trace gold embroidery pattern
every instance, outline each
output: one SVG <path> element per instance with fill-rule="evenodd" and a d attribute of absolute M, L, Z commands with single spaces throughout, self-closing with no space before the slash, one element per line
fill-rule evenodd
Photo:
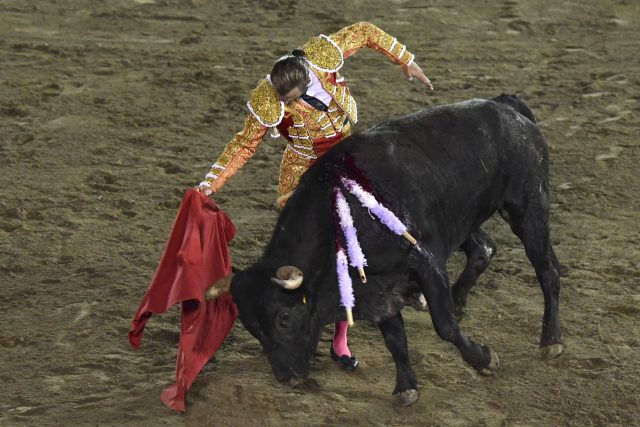
<path fill-rule="evenodd" d="M 279 195 L 282 196 L 292 192 L 298 184 L 301 177 L 310 165 L 310 160 L 303 157 L 297 154 L 288 146 L 284 152 L 280 168 L 279 183 Z M 286 201 L 286 199 L 279 201 L 279 207 L 282 208 Z"/>
<path fill-rule="evenodd" d="M 329 36 L 339 47 L 342 51 L 345 59 L 357 52 L 361 48 L 365 46 L 382 52 L 394 62 L 400 65 L 406 65 L 412 60 L 413 56 L 407 49 L 405 45 L 399 42 L 393 37 L 371 23 L 365 22 L 358 22 L 358 23 L 348 26 Z"/>
<path fill-rule="evenodd" d="M 305 53 L 309 63 L 315 68 L 325 72 L 335 72 L 343 65 L 343 56 L 341 51 L 328 40 L 324 37 L 315 37 L 306 42 L 301 48 Z"/>
<path fill-rule="evenodd" d="M 331 94 L 333 99 L 329 106 L 329 110 L 335 109 L 336 107 L 348 116 L 352 123 L 357 123 L 357 110 L 356 103 L 351 94 L 349 89 L 344 82 L 334 84 L 331 73 L 316 73 L 324 89 Z"/>
<path fill-rule="evenodd" d="M 284 105 L 280 100 L 274 88 L 268 80 L 264 79 L 259 82 L 257 86 L 250 94 L 249 101 L 247 105 L 251 112 L 262 125 L 269 127 L 276 126 L 282 119 L 284 112 Z"/>
<path fill-rule="evenodd" d="M 264 135 L 266 134 L 267 128 L 261 125 L 253 115 L 249 115 L 246 120 L 242 131 L 236 134 L 232 140 L 227 145 L 222 153 L 216 161 L 210 173 L 218 176 L 214 179 L 209 174 L 205 180 L 210 183 L 213 191 L 220 189 L 223 185 L 255 152 L 258 146 L 262 141 Z"/>
<path fill-rule="evenodd" d="M 294 151 L 291 146 L 287 146 L 283 155 L 280 169 L 279 180 L 279 191 L 278 206 L 281 210 L 289 198 L 284 196 L 290 196 L 298 184 L 301 177 L 310 166 L 313 160 L 305 157 Z M 348 122 L 342 130 L 343 134 L 343 139 L 351 134 L 350 124 Z"/>
<path fill-rule="evenodd" d="M 343 130 L 344 122 L 347 117 L 345 113 L 336 101 L 332 99 L 327 112 L 321 111 L 314 108 L 301 101 L 296 101 L 296 114 L 304 124 L 304 127 L 296 127 L 296 119 L 294 119 L 294 126 L 288 128 L 290 132 L 299 135 L 298 139 L 292 138 L 293 142 L 300 145 L 306 145 L 312 148 L 312 141 L 317 139 L 330 138 Z M 308 139 L 303 139 L 303 136 L 308 136 Z"/>
<path fill-rule="evenodd" d="M 286 107 L 286 112 L 292 116 L 293 124 L 287 128 L 290 140 L 289 139 L 288 144 L 304 157 L 311 158 L 316 158 L 315 151 L 314 153 L 312 138 L 309 132 L 304 115 L 300 112 L 304 110 L 303 104 L 299 101 L 297 101 Z"/>

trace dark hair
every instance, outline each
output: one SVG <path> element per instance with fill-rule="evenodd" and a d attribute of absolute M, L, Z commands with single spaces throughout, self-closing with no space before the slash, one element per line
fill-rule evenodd
<path fill-rule="evenodd" d="M 281 58 L 274 64 L 270 76 L 272 83 L 279 95 L 283 96 L 287 94 L 293 89 L 298 88 L 302 91 L 304 91 L 309 81 L 308 72 L 305 63 L 305 52 L 300 49 L 295 49 L 292 53 Z"/>

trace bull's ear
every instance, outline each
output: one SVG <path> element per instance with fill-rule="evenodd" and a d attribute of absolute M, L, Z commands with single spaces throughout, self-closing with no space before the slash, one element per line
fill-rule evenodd
<path fill-rule="evenodd" d="M 294 266 L 281 266 L 276 272 L 276 277 L 272 277 L 271 280 L 274 283 L 288 290 L 292 290 L 296 289 L 300 287 L 303 281 L 303 275 L 302 271 L 298 268 Z"/>

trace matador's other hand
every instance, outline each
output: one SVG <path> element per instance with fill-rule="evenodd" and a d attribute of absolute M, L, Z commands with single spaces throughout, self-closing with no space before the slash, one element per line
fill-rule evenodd
<path fill-rule="evenodd" d="M 203 186 L 196 186 L 195 189 L 201 193 L 207 196 L 210 196 L 213 192 L 210 188 Z"/>
<path fill-rule="evenodd" d="M 430 90 L 433 90 L 433 85 L 429 79 L 424 73 L 420 67 L 416 62 L 412 62 L 409 66 L 403 67 L 403 71 L 405 76 L 410 82 L 414 77 L 421 81 L 428 86 Z"/>

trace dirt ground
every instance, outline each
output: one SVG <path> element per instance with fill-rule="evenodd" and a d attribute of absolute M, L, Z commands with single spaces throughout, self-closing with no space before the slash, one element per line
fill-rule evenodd
<path fill-rule="evenodd" d="M 638 284 L 640 265 L 640 143 L 640 2 L 634 1 L 407 0 L 295 1 L 116 0 L 105 2 L 69 0 L 0 0 L 0 384 L 0 425 L 434 425 L 439 426 L 640 425 L 640 291 Z M 412 362 L 420 383 L 420 400 L 410 408 L 393 408 L 390 395 L 395 381 L 393 363 L 375 326 L 359 321 L 350 332 L 351 346 L 361 360 L 361 368 L 351 376 L 338 370 L 328 356 L 329 328 L 323 336 L 310 380 L 297 386 L 276 383 L 259 344 L 239 325 L 197 379 L 189 395 L 187 414 L 178 414 L 161 405 L 159 392 L 173 380 L 179 323 L 177 310 L 150 320 L 140 351 L 132 351 L 126 338 L 130 323 L 158 261 L 184 190 L 196 184 L 244 119 L 246 95 L 276 59 L 313 35 L 330 32 L 358 20 L 372 21 L 407 44 L 437 89 L 433 92 L 403 80 L 400 70 L 379 54 L 366 49 L 347 61 L 343 72 L 360 106 L 359 132 L 382 120 L 428 106 L 513 92 L 529 103 L 550 143 L 552 198 L 552 236 L 558 256 L 570 271 L 562 280 L 561 309 L 566 347 L 563 356 L 547 363 L 539 357 L 538 344 L 543 308 L 542 295 L 519 243 L 500 219 L 490 219 L 486 228 L 499 244 L 498 254 L 470 297 L 468 312 L 461 325 L 466 334 L 490 345 L 500 356 L 502 368 L 496 376 L 484 379 L 464 364 L 456 350 L 435 336 L 428 313 L 405 310 Z M 244 268 L 259 256 L 276 221 L 277 172 L 284 141 L 267 138 L 255 156 L 215 198 L 236 224 L 239 232 L 231 247 L 235 265 Z M 452 274 L 460 270 L 460 256 L 450 264 Z"/>

